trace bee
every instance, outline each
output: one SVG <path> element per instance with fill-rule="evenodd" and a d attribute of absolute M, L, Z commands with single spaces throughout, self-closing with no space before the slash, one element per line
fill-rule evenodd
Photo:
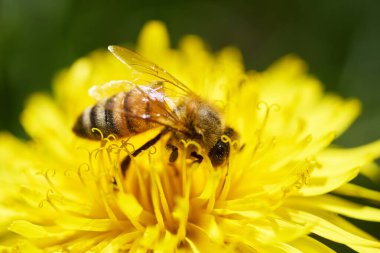
<path fill-rule="evenodd" d="M 170 74 L 165 70 L 134 52 L 119 46 L 108 46 L 109 51 L 123 63 L 136 71 L 154 78 L 155 82 L 145 85 L 139 85 L 126 81 L 131 87 L 110 97 L 99 100 L 94 106 L 88 108 L 78 117 L 73 129 L 74 133 L 81 137 L 94 140 L 101 140 L 101 135 L 91 129 L 96 128 L 100 130 L 104 136 L 113 135 L 117 138 L 124 138 L 133 136 L 155 128 L 163 128 L 156 136 L 134 151 L 132 154 L 133 158 L 143 151 L 149 148 L 166 135 L 170 135 L 166 145 L 167 149 L 171 150 L 168 162 L 176 162 L 178 155 L 178 147 L 180 147 L 180 140 L 192 140 L 198 143 L 208 156 L 214 168 L 222 166 L 227 162 L 230 152 L 230 143 L 223 139 L 224 134 L 232 140 L 238 140 L 238 134 L 231 128 L 224 124 L 222 113 L 210 103 L 196 94 L 185 85 Z M 189 151 L 189 156 L 199 162 L 203 161 L 203 156 L 194 149 Z M 123 175 L 127 169 L 131 159 L 128 155 L 121 164 Z"/>

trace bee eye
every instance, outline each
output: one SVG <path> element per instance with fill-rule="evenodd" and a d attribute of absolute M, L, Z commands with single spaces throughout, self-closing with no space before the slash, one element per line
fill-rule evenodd
<path fill-rule="evenodd" d="M 222 165 L 228 157 L 229 156 L 230 146 L 228 142 L 223 142 L 220 138 L 215 145 L 211 148 L 208 154 L 209 158 L 210 158 L 211 162 L 214 167 Z"/>

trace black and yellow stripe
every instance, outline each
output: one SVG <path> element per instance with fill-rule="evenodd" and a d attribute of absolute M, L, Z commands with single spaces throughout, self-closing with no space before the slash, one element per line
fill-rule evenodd
<path fill-rule="evenodd" d="M 101 100 L 95 105 L 86 109 L 78 118 L 73 128 L 74 133 L 81 137 L 96 140 L 100 140 L 102 135 L 97 131 L 91 131 L 95 128 L 102 132 L 103 137 L 106 137 L 112 134 L 117 138 L 135 135 L 156 126 L 149 119 L 151 114 L 154 110 L 154 106 L 150 100 L 148 99 L 137 90 L 131 90 L 133 91 L 119 93 L 107 99 Z"/>

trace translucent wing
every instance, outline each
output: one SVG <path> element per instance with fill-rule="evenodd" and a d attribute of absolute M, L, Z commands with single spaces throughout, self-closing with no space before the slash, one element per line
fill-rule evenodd
<path fill-rule="evenodd" d="M 133 69 L 141 73 L 150 75 L 158 78 L 163 81 L 171 84 L 188 94 L 193 95 L 195 94 L 185 85 L 162 68 L 146 59 L 142 56 L 132 51 L 122 47 L 118 46 L 109 46 L 108 48 L 110 52 L 114 54 L 120 61 L 129 66 Z"/>
<path fill-rule="evenodd" d="M 182 124 L 177 116 L 174 112 L 175 107 L 176 109 L 177 103 L 163 93 L 163 86 L 158 83 L 156 83 L 150 86 L 136 86 L 136 88 L 142 95 L 142 99 L 147 99 L 158 108 L 160 112 L 156 115 L 152 114 L 148 115 L 145 115 L 145 118 L 155 119 L 158 121 L 164 120 L 165 122 L 170 121 L 173 125 L 178 124 Z"/>
<path fill-rule="evenodd" d="M 171 98 L 166 96 L 163 92 L 162 83 L 154 83 L 150 85 L 133 85 L 134 89 L 126 92 L 140 93 L 139 98 L 143 102 L 149 101 L 151 107 L 156 109 L 147 113 L 144 111 L 138 114 L 134 114 L 124 109 L 126 108 L 118 106 L 116 109 L 114 105 L 117 95 L 111 97 L 107 97 L 98 103 L 98 106 L 102 106 L 105 110 L 122 115 L 125 117 L 133 119 L 138 119 L 147 122 L 155 123 L 162 126 L 165 126 L 171 129 L 182 132 L 187 133 L 188 130 L 184 123 L 180 120 L 178 116 L 174 111 L 177 105 Z M 99 91 L 96 92 L 100 93 L 103 86 L 99 86 Z M 139 107 L 138 103 L 129 106 L 134 106 Z"/>

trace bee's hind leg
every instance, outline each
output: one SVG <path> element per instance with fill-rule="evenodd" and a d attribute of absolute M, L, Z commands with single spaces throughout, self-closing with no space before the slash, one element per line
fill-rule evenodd
<path fill-rule="evenodd" d="M 120 165 L 123 177 L 124 175 L 125 177 L 126 172 L 129 167 L 131 160 L 131 156 L 129 155 L 127 155 L 122 161 Z"/>
<path fill-rule="evenodd" d="M 152 146 L 164 135 L 169 131 L 167 128 L 164 128 L 161 132 L 151 139 L 144 144 L 139 148 L 134 151 L 131 155 L 127 155 L 123 160 L 120 165 L 123 177 L 124 175 L 125 177 L 126 172 L 129 167 L 131 161 L 131 157 L 135 157 L 141 153 L 143 151 L 150 148 Z"/>

